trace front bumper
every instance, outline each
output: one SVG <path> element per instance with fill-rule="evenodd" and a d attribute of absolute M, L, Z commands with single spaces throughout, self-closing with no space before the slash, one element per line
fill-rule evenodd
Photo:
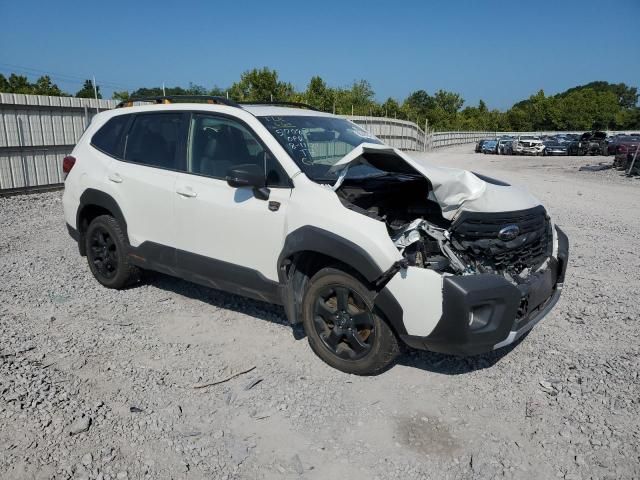
<path fill-rule="evenodd" d="M 516 149 L 515 152 L 524 155 L 537 155 L 543 153 L 543 149 L 527 148 L 519 148 L 521 149 Z"/>
<path fill-rule="evenodd" d="M 568 151 L 565 149 L 562 150 L 558 149 L 546 149 L 545 151 L 546 155 L 550 156 L 554 156 L 559 155 L 559 156 L 568 155 Z"/>
<path fill-rule="evenodd" d="M 402 340 L 410 347 L 455 355 L 474 355 L 494 350 L 508 345 L 514 342 L 534 327 L 557 304 L 563 285 L 568 259 L 568 239 L 561 230 L 557 228 L 558 246 L 557 258 L 552 259 L 546 270 L 533 276 L 527 284 L 515 286 L 501 276 L 490 274 L 445 277 L 443 285 L 443 309 L 441 318 L 432 332 L 425 337 L 401 335 Z"/>

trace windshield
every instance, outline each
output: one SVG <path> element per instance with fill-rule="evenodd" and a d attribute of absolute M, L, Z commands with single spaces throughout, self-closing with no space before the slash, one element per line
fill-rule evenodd
<path fill-rule="evenodd" d="M 330 168 L 342 158 L 360 144 L 365 143 L 383 144 L 380 140 L 357 125 L 345 119 L 335 117 L 293 116 L 266 116 L 258 118 L 289 154 L 309 178 L 316 181 L 335 180 L 338 175 L 334 172 L 328 172 Z M 370 167 L 353 169 L 349 170 L 349 177 L 355 175 L 364 176 L 380 174 L 379 170 Z"/>

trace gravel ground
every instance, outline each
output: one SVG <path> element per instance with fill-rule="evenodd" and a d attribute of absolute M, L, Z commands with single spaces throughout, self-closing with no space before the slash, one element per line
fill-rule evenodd
<path fill-rule="evenodd" d="M 640 221 L 640 180 L 623 178 L 618 171 L 578 172 L 578 166 L 611 158 L 531 158 L 476 155 L 467 145 L 425 156 L 430 162 L 461 166 L 525 186 L 542 200 L 571 239 L 571 259 L 563 298 L 554 311 L 514 348 L 488 355 L 464 359 L 423 352 L 406 353 L 392 369 L 376 377 L 353 377 L 331 369 L 314 356 L 299 331 L 288 326 L 281 308 L 149 273 L 140 285 L 123 291 L 104 290 L 93 278 L 64 227 L 60 192 L 0 198 L 0 478 L 117 479 L 152 478 L 286 478 L 449 479 L 489 478 L 640 479 L 640 351 L 637 296 L 640 286 Z M 241 374 L 221 384 L 204 386 L 235 374 Z"/>

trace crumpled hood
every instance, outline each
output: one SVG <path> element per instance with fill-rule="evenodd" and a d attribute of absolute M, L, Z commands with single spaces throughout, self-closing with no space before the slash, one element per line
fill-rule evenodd
<path fill-rule="evenodd" d="M 429 180 L 433 189 L 430 197 L 440 205 L 443 216 L 452 221 L 461 211 L 482 212 L 504 212 L 528 209 L 540 205 L 539 201 L 525 190 L 514 186 L 497 184 L 486 181 L 467 170 L 431 165 L 416 161 L 400 150 L 385 145 L 362 143 L 331 167 L 331 171 L 346 174 L 345 168 L 359 164 L 367 164 L 383 170 L 405 173 L 409 173 L 415 170 Z M 342 174 L 333 189 L 340 188 Z"/>

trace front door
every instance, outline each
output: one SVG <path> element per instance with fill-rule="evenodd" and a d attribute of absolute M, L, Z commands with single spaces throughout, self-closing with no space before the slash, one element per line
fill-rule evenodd
<path fill-rule="evenodd" d="M 277 259 L 284 243 L 286 214 L 292 186 L 285 172 L 252 131 L 242 123 L 232 118 L 207 114 L 193 114 L 190 123 L 186 171 L 177 173 L 174 201 L 174 219 L 177 253 L 177 269 L 186 271 L 192 280 L 251 297 L 272 301 L 277 293 Z M 226 176 L 231 167 L 255 163 L 265 170 L 269 192 L 269 199 L 258 198 L 252 188 L 233 188 L 227 183 Z"/>

